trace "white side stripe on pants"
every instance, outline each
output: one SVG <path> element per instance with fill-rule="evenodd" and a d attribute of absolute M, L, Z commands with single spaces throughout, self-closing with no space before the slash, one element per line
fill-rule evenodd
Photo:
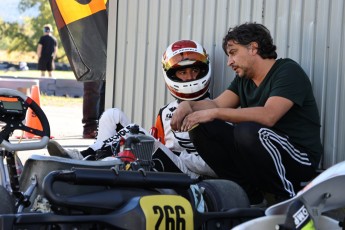
<path fill-rule="evenodd" d="M 273 142 L 279 145 L 296 161 L 301 164 L 306 165 L 311 165 L 311 163 L 307 157 L 307 153 L 302 153 L 297 149 L 295 149 L 293 145 L 284 137 L 280 136 L 271 130 L 266 128 L 261 128 L 258 133 L 259 134 L 259 138 L 262 144 L 267 151 L 270 155 L 273 161 L 276 168 L 278 174 L 281 180 L 285 190 L 290 194 L 290 197 L 294 196 L 295 194 L 292 183 L 286 178 L 286 173 L 281 157 L 280 153 Z"/>

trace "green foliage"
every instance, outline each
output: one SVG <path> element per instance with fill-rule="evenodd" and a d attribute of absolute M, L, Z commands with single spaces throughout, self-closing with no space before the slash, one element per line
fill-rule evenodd
<path fill-rule="evenodd" d="M 0 26 L 1 36 L 2 37 L 6 39 L 7 50 L 10 52 L 15 51 L 32 51 L 33 48 L 32 41 L 30 41 L 30 34 L 31 36 L 28 26 L 27 28 L 25 24 L 22 25 L 16 22 L 2 22 Z"/>
<path fill-rule="evenodd" d="M 11 41 L 11 40 L 9 36 L 6 36 L 6 33 L 10 33 L 11 27 L 6 24 L 1 18 L 0 20 L 0 38 L 1 36 L 0 43 L 0 49 L 2 50 L 7 49 Z"/>
<path fill-rule="evenodd" d="M 46 24 L 51 24 L 53 27 L 53 35 L 57 38 L 58 42 L 58 53 L 56 61 L 68 63 L 67 57 L 61 44 L 61 41 L 55 23 L 51 9 L 50 5 L 49 0 L 21 0 L 18 6 L 19 11 L 23 12 L 31 8 L 38 6 L 39 12 L 37 17 L 26 18 L 22 24 L 16 22 L 12 23 L 0 20 L 0 37 L 2 37 L 0 44 L 0 49 L 5 49 L 9 52 L 17 51 L 36 52 L 37 46 L 39 39 L 43 34 L 43 26 Z"/>

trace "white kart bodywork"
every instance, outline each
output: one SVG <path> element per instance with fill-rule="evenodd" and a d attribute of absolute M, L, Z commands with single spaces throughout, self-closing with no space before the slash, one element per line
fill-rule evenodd
<path fill-rule="evenodd" d="M 233 228 L 233 230 L 240 230 L 263 229 L 267 230 L 272 229 L 276 229 L 275 226 L 279 224 L 284 224 L 288 210 L 290 204 L 298 199 L 303 202 L 310 214 L 314 222 L 316 229 L 325 230 L 333 230 L 342 229 L 339 225 L 339 221 L 333 219 L 329 217 L 322 215 L 324 212 L 341 208 L 345 206 L 345 197 L 344 193 L 345 189 L 345 162 L 341 162 L 331 167 L 322 173 L 313 180 L 302 190 L 294 197 L 290 199 L 272 206 L 265 211 L 265 216 L 246 222 Z"/>

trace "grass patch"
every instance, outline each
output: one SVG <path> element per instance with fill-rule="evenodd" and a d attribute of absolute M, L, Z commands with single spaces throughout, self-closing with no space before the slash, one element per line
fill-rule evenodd
<path fill-rule="evenodd" d="M 60 107 L 67 106 L 65 107 L 72 106 L 78 106 L 82 105 L 83 99 L 82 97 L 78 98 L 68 97 L 54 96 L 42 95 L 41 93 L 40 98 L 40 105 L 43 106 L 55 106 Z"/>
<path fill-rule="evenodd" d="M 19 71 L 10 71 L 0 70 L 0 76 L 22 77 L 39 78 L 41 77 L 41 72 L 37 70 Z M 54 70 L 53 73 L 53 78 L 62 79 L 71 79 L 76 80 L 73 71 L 64 71 Z M 47 77 L 47 72 L 46 75 Z"/>

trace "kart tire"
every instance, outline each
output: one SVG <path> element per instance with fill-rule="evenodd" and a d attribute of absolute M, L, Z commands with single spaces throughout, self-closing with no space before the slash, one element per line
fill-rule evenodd
<path fill-rule="evenodd" d="M 15 209 L 14 199 L 13 198 L 9 193 L 4 187 L 0 186 L 0 214 L 13 214 Z"/>
<path fill-rule="evenodd" d="M 249 208 L 250 206 L 249 200 L 245 192 L 238 184 L 234 182 L 229 180 L 215 179 L 208 179 L 210 180 L 205 180 L 197 184 L 201 187 L 203 191 L 203 197 L 205 201 L 206 207 L 206 211 L 208 212 L 225 211 L 234 208 Z"/>

